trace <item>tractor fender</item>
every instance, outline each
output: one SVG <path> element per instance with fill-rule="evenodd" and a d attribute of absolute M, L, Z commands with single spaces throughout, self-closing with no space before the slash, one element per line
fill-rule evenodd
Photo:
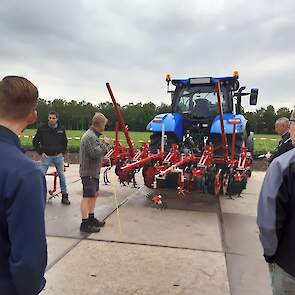
<path fill-rule="evenodd" d="M 236 125 L 236 132 L 237 134 L 244 133 L 244 132 L 246 129 L 246 127 L 247 121 L 243 115 L 239 114 L 235 114 L 225 113 L 224 115 L 223 113 L 224 121 L 224 125 L 225 133 L 228 134 L 233 134 L 233 124 L 230 123 L 230 120 L 235 119 L 239 119 L 240 121 L 240 123 Z M 212 123 L 210 131 L 211 134 L 221 134 L 220 117 L 219 115 L 215 117 Z"/>
<path fill-rule="evenodd" d="M 162 131 L 162 127 L 164 124 L 164 129 L 165 133 L 169 132 L 170 133 L 174 133 L 179 140 L 181 140 L 183 136 L 183 118 L 180 114 L 176 113 L 168 113 L 164 114 L 159 114 L 154 117 L 152 121 L 150 121 L 146 128 L 147 130 L 152 132 L 155 133 L 161 133 Z"/>

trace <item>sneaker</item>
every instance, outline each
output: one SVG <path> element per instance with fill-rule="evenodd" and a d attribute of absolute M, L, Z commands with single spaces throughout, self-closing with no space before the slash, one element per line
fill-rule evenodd
<path fill-rule="evenodd" d="M 91 225 L 95 226 L 96 227 L 103 227 L 105 225 L 105 221 L 100 221 L 96 218 L 91 218 L 93 219 L 88 219 L 88 223 Z"/>
<path fill-rule="evenodd" d="M 92 233 L 96 233 L 100 231 L 100 228 L 95 226 L 88 223 L 81 223 L 80 228 L 80 232 Z"/>
<path fill-rule="evenodd" d="M 68 194 L 62 194 L 62 196 L 61 203 L 65 205 L 70 205 L 71 204 L 68 198 Z"/>

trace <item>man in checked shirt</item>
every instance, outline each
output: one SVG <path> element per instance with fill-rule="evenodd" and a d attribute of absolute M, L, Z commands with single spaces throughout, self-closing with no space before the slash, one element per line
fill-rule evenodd
<path fill-rule="evenodd" d="M 99 180 L 101 164 L 103 156 L 106 154 L 110 140 L 106 136 L 102 141 L 99 138 L 104 130 L 108 120 L 102 113 L 96 112 L 93 118 L 91 126 L 81 138 L 80 150 L 79 155 L 80 167 L 79 171 L 83 187 L 83 196 L 80 207 L 81 208 L 82 222 L 80 226 L 80 231 L 90 233 L 99 232 L 101 227 L 105 225 L 105 221 L 100 221 L 95 218 L 94 214 L 96 202 L 99 194 Z"/>

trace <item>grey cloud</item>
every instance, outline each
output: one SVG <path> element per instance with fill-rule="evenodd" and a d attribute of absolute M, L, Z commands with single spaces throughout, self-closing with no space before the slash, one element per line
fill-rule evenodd
<path fill-rule="evenodd" d="M 291 101 L 293 92 L 291 79 L 294 75 L 294 42 L 291 37 L 295 26 L 292 14 L 295 7 L 294 1 L 283 1 L 271 4 L 267 1 L 256 1 L 250 5 L 248 1 L 181 1 L 129 1 L 125 0 L 117 1 L 44 1 L 17 1 L 13 0 L 0 7 L 0 34 L 5 38 L 0 47 L 1 75 L 6 75 L 8 69 L 26 73 L 35 80 L 44 96 L 49 97 L 82 98 L 95 103 L 98 96 L 102 99 L 108 99 L 104 85 L 106 81 L 112 82 L 125 102 L 132 101 L 147 101 L 153 99 L 169 102 L 169 98 L 165 93 L 165 85 L 163 78 L 166 71 L 171 71 L 174 77 L 183 77 L 203 75 L 229 75 L 236 69 L 241 70 L 241 80 L 250 87 L 255 86 L 260 87 L 260 105 L 276 104 L 279 94 L 282 102 Z"/>

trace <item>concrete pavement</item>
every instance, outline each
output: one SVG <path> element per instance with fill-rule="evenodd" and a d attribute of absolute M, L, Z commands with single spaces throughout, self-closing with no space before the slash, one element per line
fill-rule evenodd
<path fill-rule="evenodd" d="M 46 219 L 49 259 L 46 275 L 47 284 L 43 294 L 199 294 L 271 294 L 267 268 L 262 258 L 255 218 L 258 194 L 264 172 L 253 172 L 246 191 L 242 194 L 242 198 L 228 199 L 222 196 L 219 202 L 214 196 L 202 196 L 194 193 L 181 200 L 175 199 L 175 192 L 170 190 L 160 190 L 168 204 L 168 210 L 159 210 L 145 198 L 149 189 L 143 186 L 141 174 L 137 178 L 140 188 L 122 187 L 118 183 L 112 170 L 110 174 L 111 185 L 107 186 L 101 183 L 101 196 L 98 201 L 96 215 L 101 219 L 106 219 L 106 226 L 98 234 L 84 235 L 79 233 L 80 218 L 79 205 L 82 192 L 82 186 L 78 177 L 78 165 L 72 165 L 66 170 L 71 206 L 62 206 L 59 198 L 49 200 L 46 210 Z M 47 176 L 49 188 L 53 178 Z M 117 202 L 121 207 L 116 211 Z"/>

